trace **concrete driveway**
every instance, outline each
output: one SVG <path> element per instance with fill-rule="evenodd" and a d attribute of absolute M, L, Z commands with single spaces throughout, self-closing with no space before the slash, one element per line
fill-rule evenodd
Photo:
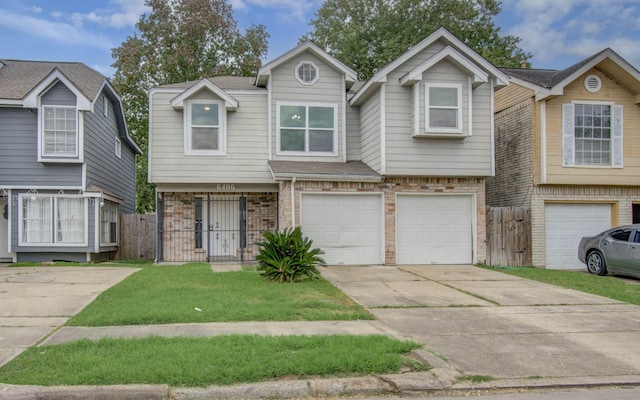
<path fill-rule="evenodd" d="M 138 270 L 133 268 L 105 267 L 20 267 L 16 268 L 0 267 L 0 366 L 4 365 L 28 347 L 39 341 L 89 304 L 102 292 Z"/>
<path fill-rule="evenodd" d="M 398 332 L 399 336 L 424 344 L 426 349 L 446 359 L 451 367 L 470 375 L 485 375 L 497 378 L 615 376 L 640 375 L 640 307 L 589 294 L 557 287 L 471 266 L 442 265 L 399 267 L 373 266 L 362 267 L 334 266 L 321 269 L 322 275 L 356 301 L 368 309 L 381 321 Z"/>

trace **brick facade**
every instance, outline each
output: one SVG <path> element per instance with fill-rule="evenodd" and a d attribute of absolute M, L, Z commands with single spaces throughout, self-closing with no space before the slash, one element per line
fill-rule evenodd
<path fill-rule="evenodd" d="M 545 203 L 553 202 L 574 203 L 608 203 L 612 205 L 612 225 L 619 225 L 632 223 L 632 204 L 640 202 L 640 187 L 625 187 L 583 186 L 535 186 L 531 200 L 532 242 L 532 255 L 533 265 L 543 267 L 546 263 L 545 208 Z"/>
<path fill-rule="evenodd" d="M 485 178 L 386 178 L 384 182 L 375 183 L 361 182 L 349 182 L 297 181 L 294 186 L 295 208 L 293 216 L 291 210 L 291 181 L 281 182 L 279 193 L 279 220 L 281 228 L 292 226 L 292 220 L 295 216 L 295 226 L 299 225 L 301 213 L 300 206 L 301 192 L 318 192 L 351 193 L 359 192 L 368 193 L 383 193 L 384 205 L 384 264 L 389 265 L 396 265 L 396 193 L 448 194 L 466 194 L 475 195 L 476 202 L 475 219 L 474 223 L 476 235 L 474 246 L 474 262 L 486 260 L 486 248 L 485 243 L 486 235 Z"/>
<path fill-rule="evenodd" d="M 258 249 L 254 243 L 262 239 L 261 232 L 278 228 L 277 193 L 201 193 L 165 193 L 159 194 L 159 204 L 162 215 L 161 235 L 162 239 L 162 261 L 172 262 L 183 261 L 204 262 L 210 259 L 206 245 L 208 238 L 207 226 L 203 226 L 202 237 L 203 244 L 197 249 L 196 214 L 196 199 L 202 199 L 202 206 L 206 215 L 207 204 L 214 201 L 222 195 L 226 198 L 243 196 L 246 200 L 246 214 L 243 219 L 246 220 L 246 248 L 236 250 L 235 260 L 241 260 L 250 261 L 255 259 Z M 231 205 L 239 208 L 239 203 Z"/>

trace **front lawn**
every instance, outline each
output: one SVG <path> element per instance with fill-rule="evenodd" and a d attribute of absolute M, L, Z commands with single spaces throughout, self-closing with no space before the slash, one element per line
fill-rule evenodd
<path fill-rule="evenodd" d="M 32 347 L 0 369 L 0 382 L 11 384 L 52 386 L 59 385 L 165 384 L 178 387 L 204 387 L 212 385 L 225 385 L 243 382 L 255 382 L 285 377 L 344 376 L 391 373 L 397 372 L 404 366 L 419 370 L 425 367 L 403 357 L 403 354 L 419 347 L 416 343 L 395 340 L 382 336 L 289 336 L 267 337 L 234 335 L 208 338 L 165 338 L 155 336 L 131 340 L 117 339 L 85 340 L 53 346 Z"/>
<path fill-rule="evenodd" d="M 582 272 L 572 271 L 546 269 L 531 267 L 483 267 L 490 269 L 525 278 L 597 295 L 632 304 L 640 305 L 640 284 L 631 283 L 612 276 L 597 276 Z"/>
<path fill-rule="evenodd" d="M 371 315 L 324 279 L 293 283 L 275 283 L 266 281 L 255 271 L 240 271 L 215 273 L 211 271 L 209 264 L 193 263 L 179 266 L 147 266 L 103 293 L 85 309 L 68 321 L 67 325 L 74 326 L 138 325 L 151 324 L 222 322 L 239 321 L 351 320 L 374 319 Z"/>

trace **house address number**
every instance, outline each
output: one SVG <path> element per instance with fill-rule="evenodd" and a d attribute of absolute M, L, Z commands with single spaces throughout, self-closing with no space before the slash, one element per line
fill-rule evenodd
<path fill-rule="evenodd" d="M 218 191 L 229 190 L 234 190 L 236 189 L 236 185 L 234 184 L 218 184 L 217 183 L 216 188 Z"/>

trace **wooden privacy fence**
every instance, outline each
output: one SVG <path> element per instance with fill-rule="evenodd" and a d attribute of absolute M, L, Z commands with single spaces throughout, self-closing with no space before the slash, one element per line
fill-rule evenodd
<path fill-rule="evenodd" d="M 119 249 L 116 258 L 121 259 L 155 259 L 156 245 L 156 218 L 155 214 L 120 214 L 120 236 Z"/>
<path fill-rule="evenodd" d="M 529 266 L 532 264 L 531 239 L 531 213 L 529 207 L 487 207 L 487 264 L 491 266 Z"/>

